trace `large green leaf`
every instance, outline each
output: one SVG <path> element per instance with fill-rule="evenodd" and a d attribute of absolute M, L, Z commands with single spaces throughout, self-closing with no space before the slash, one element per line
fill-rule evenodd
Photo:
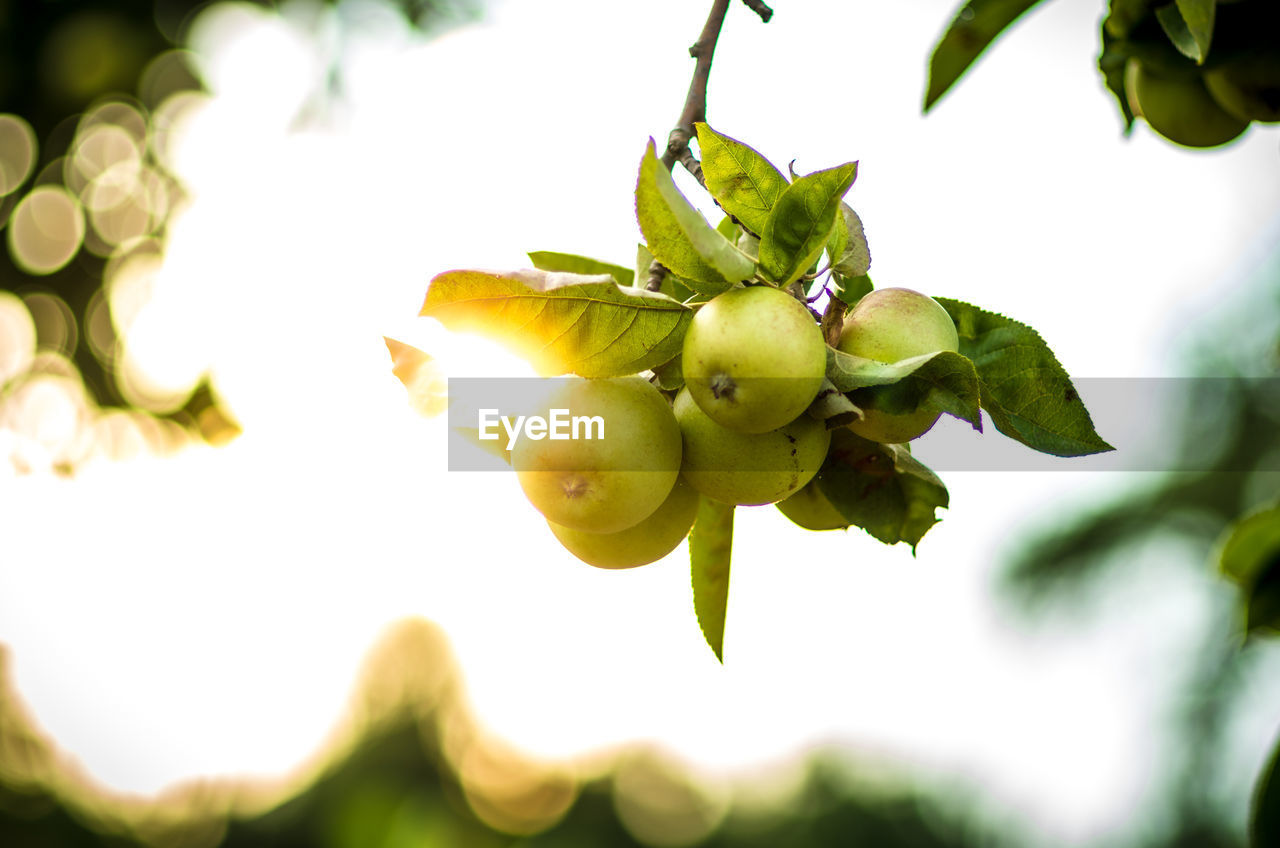
<path fill-rule="evenodd" d="M 885 363 L 848 354 L 829 347 L 827 377 L 840 391 L 853 392 L 849 400 L 861 409 L 871 408 L 894 414 L 909 413 L 924 406 L 938 412 L 947 412 L 981 430 L 980 401 L 980 384 L 974 364 L 963 355 L 950 351 L 938 351 L 892 363 Z"/>
<path fill-rule="evenodd" d="M 718 294 L 734 284 L 751 278 L 755 272 L 755 263 L 715 230 L 678 190 L 671 175 L 656 157 L 654 141 L 650 139 L 641 163 L 636 191 L 637 218 L 649 251 L 665 266 L 704 295 Z"/>
<path fill-rule="evenodd" d="M 1089 414 L 1068 375 L 1039 334 L 1029 326 L 960 301 L 940 297 L 936 299 L 948 312 L 956 325 L 960 341 L 960 352 L 972 360 L 980 380 L 981 402 L 999 431 L 1041 452 L 1064 457 L 1093 454 L 1115 449 L 1097 434 Z"/>
<path fill-rule="evenodd" d="M 837 221 L 827 245 L 827 250 L 831 260 L 833 271 L 850 278 L 861 277 L 867 275 L 871 261 L 869 249 L 861 220 L 854 210 L 845 202 L 840 203 L 843 222 Z"/>
<path fill-rule="evenodd" d="M 736 140 L 718 133 L 704 123 L 697 123 L 696 127 L 704 178 L 707 189 L 725 211 L 749 230 L 758 235 L 763 233 L 770 211 L 788 185 L 786 178 L 764 157 L 752 148 Z"/>
<path fill-rule="evenodd" d="M 944 484 L 932 471 L 911 456 L 907 446 L 881 444 L 864 439 L 846 429 L 835 430 L 826 462 L 816 478 L 819 488 L 835 508 L 852 524 L 860 527 L 884 544 L 909 543 L 913 551 L 928 530 L 938 522 L 935 509 L 948 507 L 949 496 Z"/>
<path fill-rule="evenodd" d="M 430 282 L 421 314 L 438 320 L 451 329 L 481 331 L 511 346 L 542 374 L 575 373 L 585 377 L 604 377 L 630 374 L 662 364 L 678 354 L 694 311 L 664 294 L 618 285 L 611 276 L 527 270 L 501 274 L 466 269 L 441 273 Z"/>
<path fill-rule="evenodd" d="M 1280 630 L 1280 501 L 1258 510 L 1236 521 L 1227 531 L 1219 547 L 1218 562 L 1223 573 L 1241 586 L 1246 595 L 1247 627 L 1251 630 L 1263 629 Z"/>
<path fill-rule="evenodd" d="M 1156 17 L 1162 28 L 1179 52 L 1200 64 L 1204 62 L 1208 54 L 1213 32 L 1215 13 L 1215 0 L 1178 0 L 1155 10 Z"/>
<path fill-rule="evenodd" d="M 970 0 L 959 9 L 949 28 L 934 48 L 930 62 L 927 89 L 924 102 L 924 112 L 928 111 L 963 74 L 990 44 L 998 36 L 1019 17 L 1042 0 Z"/>
<path fill-rule="evenodd" d="M 632 286 L 636 279 L 632 270 L 618 265 L 578 255 L 548 251 L 539 251 L 527 253 L 536 269 L 589 275 L 610 274 L 620 286 Z M 640 280 L 639 284 L 643 286 L 644 280 Z"/>
<path fill-rule="evenodd" d="M 705 639 L 719 661 L 723 662 L 723 640 L 726 618 L 735 507 L 702 496 L 689 541 L 691 560 L 692 585 L 695 614 Z"/>
<path fill-rule="evenodd" d="M 759 257 L 762 270 L 770 279 L 784 287 L 798 279 L 817 261 L 828 241 L 840 210 L 841 200 L 856 179 L 857 162 L 850 163 L 799 177 L 784 190 L 769 214 L 760 240 Z"/>

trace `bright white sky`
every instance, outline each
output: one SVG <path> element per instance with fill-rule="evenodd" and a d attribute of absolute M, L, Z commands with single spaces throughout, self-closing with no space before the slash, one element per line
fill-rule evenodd
<path fill-rule="evenodd" d="M 314 751 L 340 716 L 358 664 L 378 634 L 400 615 L 425 615 L 448 630 L 482 721 L 526 750 L 559 758 L 630 740 L 655 740 L 707 770 L 758 769 L 835 740 L 872 762 L 923 768 L 946 783 L 981 786 L 993 815 L 1036 831 L 1037 842 L 1099 845 L 1133 830 L 1171 763 L 1160 733 L 1182 665 L 1209 615 L 1202 582 L 1134 578 L 1089 617 L 1029 633 L 1000 606 L 990 584 L 1019 535 L 1142 480 L 1116 474 L 945 474 L 954 504 L 913 557 L 856 533 L 805 534 L 768 507 L 739 511 L 724 668 L 716 664 L 693 619 L 684 549 L 659 564 L 627 572 L 594 571 L 563 552 L 509 475 L 447 474 L 442 424 L 415 417 L 390 369 L 383 334 L 420 344 L 458 374 L 518 374 L 518 365 L 488 345 L 451 336 L 416 316 L 428 278 L 451 267 L 520 268 L 526 250 L 568 250 L 631 264 L 638 235 L 631 191 L 647 137 L 663 138 L 680 110 L 692 63 L 684 52 L 701 27 L 707 3 L 662 0 L 630 5 L 557 0 L 496 5 L 487 21 L 425 45 L 373 6 L 342 43 L 349 101 L 322 122 L 289 128 L 311 89 L 316 46 L 279 19 L 241 11 L 196 31 L 215 97 L 187 124 L 172 153 L 194 201 L 175 222 L 150 321 L 156 379 L 180 380 L 206 366 L 246 432 L 224 449 L 191 449 L 172 459 L 93 463 L 70 480 L 40 474 L 0 477 L 0 640 L 12 648 L 17 685 L 42 725 L 101 782 L 144 794 L 197 774 L 282 773 Z M 1226 151 L 1188 154 L 1138 128 L 1127 142 L 1093 66 L 1101 3 L 1050 3 L 1007 37 L 927 120 L 918 114 L 929 47 L 953 11 L 946 1 L 874 4 L 779 4 L 768 26 L 735 3 L 717 54 L 708 116 L 716 127 L 803 171 L 860 159 L 859 179 L 848 198 L 866 223 L 876 281 L 969 300 L 1035 325 L 1075 376 L 1176 376 L 1184 366 L 1174 347 L 1239 286 L 1280 229 L 1280 132 L 1257 129 Z M 1240 739 L 1237 767 L 1254 774 L 1271 728 L 1259 722 Z"/>

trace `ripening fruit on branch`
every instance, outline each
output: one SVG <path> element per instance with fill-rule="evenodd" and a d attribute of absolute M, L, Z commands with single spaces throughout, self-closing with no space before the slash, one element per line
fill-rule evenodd
<path fill-rule="evenodd" d="M 1238 119 L 1251 120 L 1267 123 L 1280 122 L 1280 57 L 1273 53 L 1253 52 L 1236 58 L 1224 64 L 1205 71 L 1204 82 L 1209 92 L 1223 109 Z"/>
<path fill-rule="evenodd" d="M 876 289 L 860 299 L 846 317 L 838 345 L 838 350 L 861 357 L 891 363 L 937 351 L 959 351 L 959 339 L 954 323 L 944 308 L 927 295 L 905 288 Z M 920 436 L 935 424 L 939 414 L 926 409 L 898 414 L 864 408 L 865 418 L 849 425 L 850 429 L 864 438 L 883 443 L 904 443 Z"/>
<path fill-rule="evenodd" d="M 749 433 L 724 427 L 714 421 L 699 407 L 687 387 L 678 394 L 674 404 L 674 411 L 684 441 L 683 474 L 686 480 L 707 497 L 729 504 L 756 505 L 775 503 L 797 492 L 816 474 L 824 461 L 831 437 L 824 423 L 804 414 L 777 429 L 762 433 Z"/>
<path fill-rule="evenodd" d="M 548 521 L 550 529 L 565 548 L 587 564 L 606 569 L 622 569 L 635 567 L 660 560 L 676 548 L 689 534 L 697 514 L 700 497 L 697 491 L 682 479 L 678 479 L 671 492 L 655 512 L 635 525 L 614 533 L 593 533 L 571 529 Z"/>
<path fill-rule="evenodd" d="M 826 346 L 820 328 L 807 308 L 788 293 L 770 286 L 750 286 L 730 290 L 712 299 L 697 312 L 685 336 L 682 354 L 683 377 L 695 403 L 720 426 L 748 433 L 761 433 L 777 429 L 797 418 L 813 401 L 823 383 L 826 367 Z"/>
<path fill-rule="evenodd" d="M 1145 119 L 1152 129 L 1167 139 L 1183 146 L 1195 148 L 1217 147 L 1239 137 L 1249 125 L 1249 121 L 1228 113 L 1211 94 L 1204 81 L 1197 75 L 1178 77 L 1160 75 L 1136 60 L 1130 60 L 1125 79 L 1126 96 L 1131 110 Z"/>
<path fill-rule="evenodd" d="M 570 378 L 546 405 L 548 410 L 563 409 L 572 417 L 598 418 L 602 422 L 603 438 L 539 439 L 521 437 L 512 448 L 512 464 L 527 498 L 551 522 L 581 532 L 614 533 L 638 524 L 656 511 L 674 487 L 681 461 L 681 435 L 668 401 L 645 378 L 629 377 L 592 379 Z M 585 427 L 579 435 L 597 435 L 598 429 Z"/>
<path fill-rule="evenodd" d="M 848 528 L 850 523 L 832 504 L 819 487 L 815 478 L 797 492 L 776 504 L 777 509 L 794 523 L 804 529 L 819 531 Z"/>

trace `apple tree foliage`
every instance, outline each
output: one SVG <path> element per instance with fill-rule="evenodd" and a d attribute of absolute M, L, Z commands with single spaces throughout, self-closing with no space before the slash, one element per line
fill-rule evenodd
<path fill-rule="evenodd" d="M 815 480 L 848 527 L 857 527 L 884 544 L 907 543 L 914 551 L 949 500 L 944 482 L 902 446 L 861 439 L 845 427 L 866 405 L 947 413 L 982 431 L 984 408 L 996 429 L 1032 449 L 1065 458 L 1111 450 L 1097 432 L 1067 373 L 1039 334 L 1028 325 L 956 299 L 937 298 L 959 330 L 960 348 L 887 363 L 850 355 L 831 346 L 842 312 L 871 290 L 870 253 L 859 217 L 845 200 L 858 174 L 856 161 L 802 175 L 785 175 L 753 148 L 700 122 L 694 127 L 706 189 L 726 217 L 714 228 L 677 187 L 650 139 L 639 163 L 634 205 L 641 234 L 636 268 L 553 251 L 529 253 L 534 269 L 500 273 L 460 269 L 439 274 L 430 281 L 421 313 L 455 330 L 482 331 L 509 344 L 544 375 L 574 374 L 591 379 L 645 373 L 670 399 L 683 385 L 679 357 L 684 336 L 696 311 L 717 295 L 743 285 L 778 287 L 807 303 L 825 306 L 828 325 L 826 380 L 806 414 L 833 430 L 832 446 Z M 735 507 L 703 497 L 690 537 L 694 606 L 704 635 L 718 658 L 722 652 Z M 666 271 L 655 291 L 636 283 L 650 279 L 655 263 Z"/>
<path fill-rule="evenodd" d="M 1215 147 L 1239 137 L 1251 123 L 1280 123 L 1280 4 L 1270 0 L 1109 0 L 1101 26 L 1098 66 L 1107 88 L 1115 96 L 1127 134 L 1136 117 L 1144 117 L 1155 131 L 1187 147 Z M 1280 501 L 1236 518 L 1224 531 L 1215 556 L 1221 574 L 1240 588 L 1244 630 L 1250 638 L 1273 636 L 1280 630 Z M 998 36 L 1022 15 L 1045 0 L 974 0 L 963 4 L 933 51 L 923 109 L 929 111 Z M 1065 539 L 1083 538 L 1083 533 L 1115 542 L 1128 536 L 1136 513 L 1158 505 L 1161 510 L 1198 498 L 1198 489 L 1211 490 L 1215 503 L 1223 498 L 1216 486 L 1197 482 L 1171 487 L 1148 504 L 1137 504 L 1098 518 Z M 1280 746 L 1277 742 L 1256 790 L 1250 835 L 1254 845 L 1280 845 Z"/>
<path fill-rule="evenodd" d="M 1136 117 L 1144 117 L 1154 130 L 1172 141 L 1190 147 L 1216 147 L 1241 135 L 1251 122 L 1272 123 L 1280 120 L 1280 5 L 1271 0 L 1108 0 L 1100 31 L 1098 67 L 1107 88 L 1115 97 L 1127 134 Z M 930 111 L 992 43 L 1027 12 L 1048 0 L 972 0 L 963 4 L 933 49 L 923 110 Z M 1147 80 L 1146 92 L 1136 79 Z"/>

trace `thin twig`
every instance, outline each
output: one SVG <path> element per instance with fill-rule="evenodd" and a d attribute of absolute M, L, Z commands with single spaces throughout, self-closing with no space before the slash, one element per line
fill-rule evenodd
<path fill-rule="evenodd" d="M 763 22 L 768 23 L 773 15 L 773 10 L 760 0 L 743 0 L 744 4 L 750 9 L 759 15 Z"/>
<path fill-rule="evenodd" d="M 647 278 L 645 284 L 645 290 L 658 292 L 669 271 L 666 267 L 654 259 L 649 266 Z"/>
<path fill-rule="evenodd" d="M 697 61 L 679 121 L 669 135 L 661 160 L 669 172 L 678 161 L 705 187 L 700 164 L 688 146 L 695 133 L 695 123 L 706 121 L 707 87 L 714 53 L 730 0 L 713 0 L 712 6 L 699 38 L 689 49 L 689 54 Z M 772 17 L 772 10 L 760 0 L 744 0 L 745 4 L 766 22 Z"/>
<path fill-rule="evenodd" d="M 689 49 L 689 54 L 697 61 L 680 117 L 669 135 L 667 146 L 662 156 L 662 163 L 670 171 L 681 158 L 695 132 L 694 123 L 706 120 L 707 86 L 715 49 L 729 4 L 729 0 L 713 0 L 713 4 L 699 38 Z"/>

